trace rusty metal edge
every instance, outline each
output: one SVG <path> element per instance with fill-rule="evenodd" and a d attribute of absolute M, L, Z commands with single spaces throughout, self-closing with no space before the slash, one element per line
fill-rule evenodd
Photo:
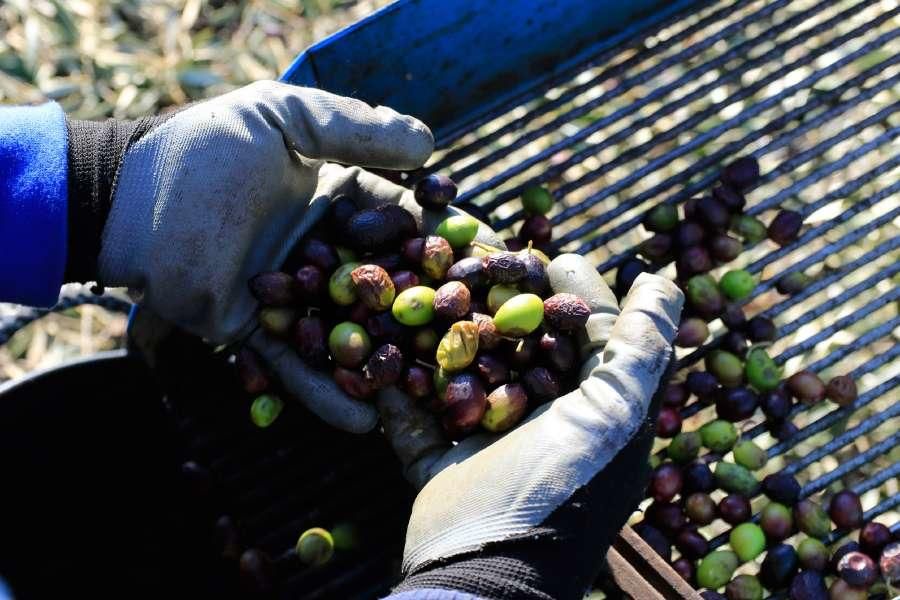
<path fill-rule="evenodd" d="M 624 592 L 636 600 L 702 600 L 701 595 L 685 581 L 648 545 L 627 525 L 620 533 L 607 555 L 607 559 L 613 580 Z"/>

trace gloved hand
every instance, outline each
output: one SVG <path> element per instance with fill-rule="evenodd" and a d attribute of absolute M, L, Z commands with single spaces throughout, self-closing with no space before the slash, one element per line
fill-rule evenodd
<path fill-rule="evenodd" d="M 653 419 L 648 419 L 648 408 L 667 371 L 683 299 L 680 290 L 666 278 L 644 273 L 637 279 L 619 310 L 617 301 L 597 271 L 581 256 L 568 254 L 556 258 L 547 269 L 554 292 L 571 292 L 589 301 L 592 311 L 583 348 L 586 355 L 580 388 L 538 409 L 524 422 L 505 435 L 477 434 L 453 446 L 447 443 L 435 418 L 394 387 L 382 392 L 378 400 L 386 432 L 412 483 L 422 488 L 415 502 L 409 524 L 402 568 L 405 579 L 396 591 L 429 588 L 455 589 L 485 598 L 580 598 L 596 576 L 608 546 L 640 500 L 649 474 L 648 456 L 653 436 Z"/>
<path fill-rule="evenodd" d="M 324 161 L 388 169 L 410 169 L 422 166 L 433 150 L 432 134 L 421 122 L 384 107 L 372 108 L 360 101 L 266 80 L 164 116 L 131 123 L 112 121 L 101 123 L 70 121 L 70 241 L 69 280 L 86 281 L 96 277 L 103 285 L 130 287 L 142 305 L 163 319 L 216 344 L 241 342 L 254 331 L 257 303 L 248 290 L 248 280 L 256 273 L 278 269 L 294 246 L 324 214 L 331 198 L 344 192 L 364 207 L 402 200 L 407 208 L 417 208 L 402 188 L 356 167 L 348 168 Z M 287 389 L 331 425 L 355 432 L 369 431 L 378 422 L 375 408 L 344 395 L 327 375 L 307 368 L 287 346 L 257 331 L 248 342 L 268 361 Z"/>

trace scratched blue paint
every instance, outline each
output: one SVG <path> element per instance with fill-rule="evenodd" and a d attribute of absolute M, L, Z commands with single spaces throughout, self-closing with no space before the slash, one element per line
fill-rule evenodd
<path fill-rule="evenodd" d="M 281 79 L 295 84 L 319 87 L 340 94 L 360 98 L 372 104 L 384 104 L 422 119 L 434 129 L 438 140 L 454 133 L 471 121 L 501 107 L 549 79 L 581 63 L 603 49 L 649 24 L 699 2 L 698 0 L 399 0 L 302 52 Z"/>

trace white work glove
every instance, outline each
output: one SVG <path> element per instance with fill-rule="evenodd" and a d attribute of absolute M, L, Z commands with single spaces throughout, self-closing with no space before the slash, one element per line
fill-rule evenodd
<path fill-rule="evenodd" d="M 476 434 L 455 445 L 448 444 L 435 417 L 394 387 L 383 391 L 378 399 L 385 430 L 412 483 L 420 488 L 409 523 L 402 569 L 407 578 L 399 590 L 444 586 L 486 597 L 508 597 L 487 588 L 502 583 L 504 569 L 518 574 L 511 578 L 535 594 L 521 593 L 523 598 L 559 597 L 583 592 L 589 574 L 577 571 L 587 555 L 604 544 L 604 539 L 583 540 L 594 528 L 614 536 L 642 496 L 652 432 L 651 423 L 640 447 L 616 467 L 615 479 L 600 481 L 607 468 L 647 422 L 648 409 L 670 361 L 683 300 L 682 292 L 668 279 L 648 274 L 640 275 L 620 307 L 601 276 L 583 257 L 567 254 L 554 259 L 548 269 L 552 291 L 573 293 L 588 301 L 593 313 L 587 325 L 586 355 L 580 388 L 538 409 L 524 422 L 505 435 Z M 526 543 L 508 549 L 509 540 L 526 540 L 540 538 L 544 548 L 532 556 Z M 531 573 L 540 562 L 563 572 Z M 579 489 L 584 497 L 578 501 L 571 500 Z M 552 521 L 551 514 L 570 502 Z M 552 544 L 569 537 L 558 549 Z M 580 522 L 594 518 L 594 525 Z M 589 483 L 596 489 L 584 491 Z M 586 572 L 595 565 L 582 566 Z"/>
<path fill-rule="evenodd" d="M 111 208 L 104 229 L 96 268 L 103 286 L 128 286 L 142 305 L 166 321 L 219 345 L 243 341 L 255 329 L 257 302 L 249 292 L 248 281 L 259 272 L 278 270 L 300 238 L 325 214 L 329 201 L 339 193 L 347 193 L 363 207 L 402 201 L 411 210 L 418 208 L 404 189 L 355 167 L 347 168 L 324 161 L 387 169 L 419 168 L 433 152 L 433 135 L 420 121 L 384 107 L 373 108 L 360 101 L 313 89 L 268 81 L 255 83 L 128 130 L 129 139 L 118 166 Z M 309 368 L 284 344 L 256 331 L 248 343 L 267 360 L 287 390 L 328 423 L 348 431 L 365 432 L 376 426 L 378 414 L 373 405 L 352 399 L 339 390 L 329 375 Z"/>

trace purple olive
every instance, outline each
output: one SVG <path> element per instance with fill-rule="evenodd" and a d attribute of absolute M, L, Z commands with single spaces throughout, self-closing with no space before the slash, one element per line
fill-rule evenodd
<path fill-rule="evenodd" d="M 451 281 L 460 281 L 466 285 L 469 289 L 474 291 L 482 289 L 487 286 L 488 280 L 483 268 L 482 262 L 480 257 L 468 257 L 460 260 L 453 264 L 447 271 L 446 278 Z"/>
<path fill-rule="evenodd" d="M 785 420 L 786 421 L 770 422 L 766 422 L 770 433 L 777 441 L 786 441 L 792 439 L 799 431 L 799 429 L 793 422 Z"/>
<path fill-rule="evenodd" d="M 774 591 L 787 588 L 798 569 L 799 559 L 794 548 L 787 544 L 779 543 L 769 547 L 768 551 L 760 566 L 759 577 L 762 583 L 769 589 Z"/>
<path fill-rule="evenodd" d="M 666 536 L 674 536 L 685 525 L 686 520 L 681 507 L 678 504 L 654 502 L 648 507 L 646 516 L 650 519 L 651 523 L 660 529 Z"/>
<path fill-rule="evenodd" d="M 621 298 L 625 296 L 630 289 L 634 281 L 641 273 L 652 272 L 650 266 L 642 260 L 635 258 L 630 258 L 620 265 L 617 271 L 615 282 L 616 295 Z"/>
<path fill-rule="evenodd" d="M 682 489 L 684 494 L 690 494 L 696 492 L 708 493 L 712 491 L 716 488 L 716 484 L 714 475 L 708 465 L 705 462 L 697 461 L 686 465 L 683 469 L 683 482 Z"/>
<path fill-rule="evenodd" d="M 731 353 L 741 359 L 745 359 L 748 349 L 748 342 L 746 337 L 739 331 L 729 331 L 722 337 L 720 347 L 721 349 Z"/>
<path fill-rule="evenodd" d="M 743 329 L 746 324 L 746 317 L 740 304 L 731 302 L 729 302 L 724 305 L 721 315 L 721 319 L 724 325 L 730 329 L 735 331 Z"/>
<path fill-rule="evenodd" d="M 674 342 L 676 346 L 687 348 L 701 346 L 709 336 L 709 330 L 705 321 L 696 317 L 691 317 L 683 319 L 679 326 Z"/>
<path fill-rule="evenodd" d="M 558 332 L 552 332 L 548 331 L 541 336 L 539 343 L 540 350 L 544 360 L 548 364 L 554 369 L 562 373 L 570 372 L 575 366 L 578 357 L 578 353 L 574 342 L 572 338 Z"/>
<path fill-rule="evenodd" d="M 767 317 L 759 316 L 755 316 L 747 322 L 745 330 L 750 340 L 755 343 L 762 342 L 770 342 L 775 340 L 777 336 L 777 329 L 773 321 Z"/>
<path fill-rule="evenodd" d="M 638 247 L 638 252 L 646 259 L 654 263 L 661 263 L 668 262 L 672 254 L 673 240 L 671 235 L 664 233 L 659 233 L 640 243 Z"/>
<path fill-rule="evenodd" d="M 259 273 L 249 280 L 250 293 L 262 304 L 266 306 L 289 306 L 297 302 L 297 295 L 296 282 L 290 274 L 276 271 Z"/>
<path fill-rule="evenodd" d="M 837 565 L 837 569 L 839 576 L 851 586 L 862 588 L 867 588 L 874 584 L 878 577 L 879 572 L 876 564 L 869 556 L 861 552 L 849 552 L 842 557 Z"/>
<path fill-rule="evenodd" d="M 697 397 L 702 399 L 711 397 L 716 391 L 718 387 L 718 381 L 713 374 L 705 371 L 693 371 L 687 374 L 685 383 L 688 390 Z"/>
<path fill-rule="evenodd" d="M 735 188 L 718 182 L 712 189 L 712 196 L 732 213 L 741 213 L 746 205 L 746 200 L 743 194 Z"/>
<path fill-rule="evenodd" d="M 432 376 L 429 371 L 422 367 L 414 365 L 409 368 L 404 376 L 402 386 L 408 395 L 414 398 L 419 399 L 428 397 L 433 392 Z"/>
<path fill-rule="evenodd" d="M 323 298 L 327 287 L 327 280 L 322 270 L 314 265 L 307 265 L 297 270 L 294 276 L 297 295 L 299 300 L 310 305 L 317 305 L 319 301 Z"/>
<path fill-rule="evenodd" d="M 692 522 L 698 525 L 706 525 L 712 523 L 716 517 L 716 504 L 709 494 L 701 492 L 696 492 L 689 495 L 685 500 L 685 513 Z"/>
<path fill-rule="evenodd" d="M 508 363 L 513 370 L 523 370 L 528 368 L 534 364 L 539 347 L 539 340 L 534 335 L 517 340 L 506 341 L 507 348 L 506 357 Z M 481 338 L 481 331 L 479 333 Z"/>
<path fill-rule="evenodd" d="M 732 261 L 739 256 L 743 249 L 742 243 L 738 240 L 723 233 L 717 233 L 711 237 L 707 243 L 707 247 L 712 258 L 718 262 L 725 263 Z"/>
<path fill-rule="evenodd" d="M 358 210 L 354 201 L 349 197 L 343 194 L 334 198 L 329 206 L 325 219 L 325 223 L 329 231 L 335 239 L 339 239 L 346 234 L 347 225 L 350 219 Z"/>
<path fill-rule="evenodd" d="M 849 490 L 843 490 L 833 495 L 830 501 L 828 512 L 831 519 L 839 529 L 855 529 L 861 526 L 863 522 L 863 510 L 859 496 L 855 493 Z"/>
<path fill-rule="evenodd" d="M 793 579 L 789 589 L 789 596 L 790 600 L 829 600 L 824 578 L 819 572 L 806 570 L 796 575 Z"/>
<path fill-rule="evenodd" d="M 756 393 L 746 387 L 742 387 L 725 388 L 719 393 L 716 402 L 716 413 L 719 418 L 734 422 L 742 421 L 752 416 L 758 405 L 759 399 Z"/>
<path fill-rule="evenodd" d="M 538 403 L 546 402 L 557 398 L 560 394 L 560 386 L 559 379 L 554 373 L 543 367 L 536 367 L 526 371 L 522 377 L 521 383 L 525 386 L 529 398 Z"/>
<path fill-rule="evenodd" d="M 323 367 L 328 364 L 329 350 L 327 340 L 328 334 L 324 320 L 315 316 L 300 318 L 294 325 L 292 337 L 295 350 L 301 358 L 313 366 Z"/>
<path fill-rule="evenodd" d="M 695 578 L 696 571 L 693 562 L 685 557 L 681 557 L 671 563 L 672 569 L 683 579 L 688 583 L 693 585 Z"/>
<path fill-rule="evenodd" d="M 401 324 L 394 317 L 390 311 L 376 314 L 367 318 L 365 322 L 365 328 L 370 336 L 382 342 L 388 342 L 398 345 L 404 345 L 408 338 L 409 333 L 409 329 Z"/>
<path fill-rule="evenodd" d="M 532 215 L 524 220 L 518 234 L 519 239 L 526 243 L 530 241 L 536 246 L 540 246 L 549 243 L 552 237 L 552 223 L 545 215 Z"/>
<path fill-rule="evenodd" d="M 444 395 L 445 408 L 442 418 L 442 423 L 445 431 L 451 439 L 459 439 L 478 427 L 487 408 L 486 392 L 479 378 L 469 373 L 462 373 L 451 376 Z"/>
<path fill-rule="evenodd" d="M 663 389 L 662 396 L 662 405 L 678 408 L 684 406 L 689 396 L 689 392 L 686 385 L 683 383 L 670 383 Z"/>
<path fill-rule="evenodd" d="M 689 527 L 681 530 L 675 538 L 675 546 L 683 555 L 690 559 L 698 559 L 704 557 L 709 550 L 709 545 L 707 540 L 695 529 Z"/>
<path fill-rule="evenodd" d="M 681 490 L 683 482 L 681 469 L 674 464 L 666 462 L 660 465 L 652 472 L 650 482 L 648 488 L 651 496 L 658 502 L 670 502 Z"/>
<path fill-rule="evenodd" d="M 340 263 L 339 257 L 333 247 L 320 239 L 311 237 L 302 241 L 300 247 L 300 254 L 305 264 L 311 264 L 319 268 L 326 274 L 330 273 L 336 269 Z"/>
<path fill-rule="evenodd" d="M 699 245 L 703 240 L 705 236 L 705 229 L 697 222 L 688 220 L 679 223 L 674 232 L 674 238 L 675 244 L 682 248 L 685 248 Z"/>
<path fill-rule="evenodd" d="M 825 385 L 815 373 L 807 370 L 802 370 L 789 377 L 787 381 L 787 386 L 792 395 L 802 403 L 809 406 L 814 405 L 824 400 L 826 391 Z"/>
<path fill-rule="evenodd" d="M 791 536 L 794 531 L 794 525 L 792 513 L 790 509 L 784 505 L 776 502 L 771 502 L 764 507 L 760 513 L 760 520 L 759 524 L 768 539 L 771 540 L 781 541 Z"/>
<path fill-rule="evenodd" d="M 758 162 L 753 156 L 749 156 L 739 158 L 724 167 L 720 175 L 720 180 L 726 185 L 739 190 L 745 190 L 755 184 L 759 180 L 760 171 Z"/>
<path fill-rule="evenodd" d="M 420 285 L 420 279 L 413 271 L 402 270 L 393 272 L 390 277 L 394 285 L 396 294 L 400 294 L 404 290 Z"/>
<path fill-rule="evenodd" d="M 634 526 L 634 531 L 660 556 L 668 562 L 671 558 L 671 546 L 669 542 L 661 531 L 647 522 L 643 521 Z"/>
<path fill-rule="evenodd" d="M 703 197 L 698 200 L 696 211 L 697 218 L 711 230 L 723 230 L 727 228 L 731 217 L 728 208 L 713 197 Z"/>
<path fill-rule="evenodd" d="M 656 424 L 656 436 L 665 439 L 671 438 L 678 434 L 681 430 L 682 426 L 682 419 L 680 413 L 677 408 L 669 407 L 662 407 L 659 412 Z"/>
<path fill-rule="evenodd" d="M 869 522 L 864 525 L 860 531 L 859 538 L 860 551 L 861 551 L 873 558 L 878 558 L 882 550 L 887 544 L 891 542 L 892 536 L 890 529 L 886 526 L 880 523 L 874 522 Z"/>
<path fill-rule="evenodd" d="M 749 501 L 744 496 L 737 494 L 729 494 L 720 501 L 718 507 L 719 514 L 724 521 L 732 525 L 736 525 L 748 521 L 751 515 L 751 510 Z"/>
<path fill-rule="evenodd" d="M 793 506 L 799 498 L 801 487 L 798 481 L 791 475 L 781 472 L 768 475 L 764 478 L 761 485 L 762 492 L 769 498 L 775 501 L 788 506 Z"/>
<path fill-rule="evenodd" d="M 549 279 L 544 262 L 535 254 L 530 252 L 524 252 L 519 255 L 526 267 L 526 271 L 525 275 L 517 284 L 518 288 L 525 293 L 531 293 L 543 296 L 549 287 Z"/>
<path fill-rule="evenodd" d="M 488 387 L 493 388 L 510 381 L 510 373 L 508 368 L 505 363 L 495 356 L 488 354 L 479 354 L 475 360 L 475 367 L 478 373 L 484 382 Z"/>
<path fill-rule="evenodd" d="M 795 211 L 789 210 L 782 210 L 776 216 L 767 228 L 767 233 L 769 238 L 781 246 L 784 246 L 792 242 L 797 238 L 803 223 L 803 218 L 801 214 Z"/>
<path fill-rule="evenodd" d="M 829 588 L 829 600 L 868 600 L 869 596 L 868 590 L 861 588 L 857 588 L 852 586 L 842 579 L 838 578 L 834 580 Z"/>
<path fill-rule="evenodd" d="M 404 259 L 407 263 L 418 267 L 422 260 L 425 244 L 425 238 L 419 237 L 406 239 L 402 244 L 401 249 L 401 253 Z"/>
<path fill-rule="evenodd" d="M 697 245 L 684 248 L 679 251 L 676 262 L 676 266 L 678 273 L 680 279 L 685 280 L 696 274 L 705 273 L 709 271 L 713 268 L 713 263 L 709 253 L 703 246 Z"/>
<path fill-rule="evenodd" d="M 763 394 L 760 399 L 760 407 L 767 418 L 773 421 L 781 421 L 785 419 L 790 415 L 792 404 L 791 397 L 782 388 L 777 388 Z"/>
<path fill-rule="evenodd" d="M 833 572 L 837 573 L 837 566 L 841 558 L 848 553 L 860 551 L 860 546 L 857 542 L 849 541 L 843 544 L 834 551 L 831 556 L 828 565 Z"/>
<path fill-rule="evenodd" d="M 417 182 L 414 189 L 414 195 L 416 202 L 424 208 L 434 210 L 440 210 L 448 206 L 455 198 L 457 194 L 457 186 L 449 177 L 439 174 L 431 174 Z"/>

